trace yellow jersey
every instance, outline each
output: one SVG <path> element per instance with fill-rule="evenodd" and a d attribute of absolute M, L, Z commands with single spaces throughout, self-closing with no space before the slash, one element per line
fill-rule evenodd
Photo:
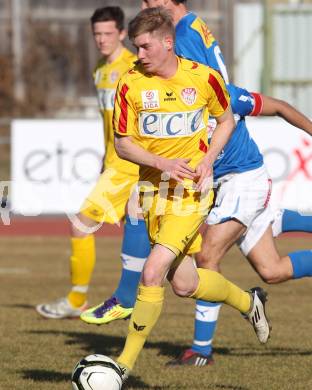
<path fill-rule="evenodd" d="M 194 169 L 204 156 L 208 149 L 207 127 L 209 116 L 219 117 L 229 108 L 229 96 L 222 78 L 219 73 L 211 68 L 193 61 L 177 57 L 178 67 L 174 76 L 169 79 L 164 79 L 157 76 L 145 74 L 140 65 L 136 65 L 121 77 L 117 89 L 113 122 L 115 132 L 122 136 L 131 136 L 134 143 L 157 155 L 168 158 L 191 158 L 189 165 Z M 140 166 L 140 181 L 149 182 L 142 185 L 141 190 L 157 189 L 161 180 L 161 172 L 155 168 Z M 184 179 L 184 187 L 188 189 L 194 189 L 192 181 Z M 171 180 L 170 187 L 174 187 L 177 183 Z"/>
<path fill-rule="evenodd" d="M 120 77 L 133 66 L 134 61 L 137 59 L 135 55 L 125 48 L 123 48 L 119 56 L 111 63 L 107 63 L 104 59 L 100 59 L 94 71 L 93 76 L 96 89 L 97 90 L 100 112 L 103 119 L 104 129 L 105 150 L 104 167 L 107 168 L 117 168 L 118 171 L 134 173 L 138 174 L 138 168 L 136 165 L 121 159 L 117 155 L 114 146 L 114 135 L 112 122 L 115 94 Z"/>

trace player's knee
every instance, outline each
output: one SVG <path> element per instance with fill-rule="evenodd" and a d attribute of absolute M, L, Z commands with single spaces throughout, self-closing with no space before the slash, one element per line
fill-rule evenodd
<path fill-rule="evenodd" d="M 188 297 L 192 295 L 196 289 L 197 286 L 195 282 L 191 281 L 190 282 L 180 281 L 172 281 L 171 284 L 173 290 L 176 295 L 180 297 Z"/>
<path fill-rule="evenodd" d="M 94 221 L 88 217 L 80 213 L 76 214 L 71 220 L 71 236 L 74 238 L 83 238 L 93 233 L 93 229 L 98 225 L 98 222 Z"/>
<path fill-rule="evenodd" d="M 148 286 L 157 286 L 162 284 L 162 281 L 160 277 L 160 274 L 156 268 L 147 265 L 144 269 L 142 273 L 142 281 L 143 285 Z"/>
<path fill-rule="evenodd" d="M 75 223 L 71 222 L 71 236 L 75 238 L 82 238 L 87 236 L 89 234 L 87 234 L 80 228 Z"/>
<path fill-rule="evenodd" d="M 82 229 L 77 227 L 75 224 L 71 223 L 71 236 L 74 238 L 83 238 L 89 235 L 89 233 L 87 233 Z"/>

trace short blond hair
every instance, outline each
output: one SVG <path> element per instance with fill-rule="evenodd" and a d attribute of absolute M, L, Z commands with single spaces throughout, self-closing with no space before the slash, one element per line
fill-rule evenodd
<path fill-rule="evenodd" d="M 128 29 L 128 35 L 130 40 L 132 41 L 139 35 L 146 33 L 155 33 L 162 37 L 168 35 L 172 36 L 173 40 L 175 39 L 175 29 L 171 15 L 162 7 L 157 7 L 153 8 L 148 8 L 141 11 L 135 18 L 130 21 Z"/>

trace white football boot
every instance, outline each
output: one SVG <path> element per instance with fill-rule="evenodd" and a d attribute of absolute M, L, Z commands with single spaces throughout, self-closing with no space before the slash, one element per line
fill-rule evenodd
<path fill-rule="evenodd" d="M 267 299 L 267 293 L 263 289 L 259 287 L 255 287 L 250 290 L 251 295 L 253 300 L 251 309 L 249 313 L 246 313 L 245 317 L 247 318 L 253 327 L 260 343 L 265 344 L 268 340 L 270 336 L 271 327 L 268 319 L 265 312 L 265 303 Z"/>
<path fill-rule="evenodd" d="M 86 303 L 80 307 L 76 308 L 71 305 L 66 297 L 63 297 L 51 302 L 47 303 L 40 304 L 36 306 L 36 311 L 42 316 L 46 318 L 55 319 L 75 318 L 77 317 L 79 318 L 82 313 L 87 307 L 87 303 Z"/>

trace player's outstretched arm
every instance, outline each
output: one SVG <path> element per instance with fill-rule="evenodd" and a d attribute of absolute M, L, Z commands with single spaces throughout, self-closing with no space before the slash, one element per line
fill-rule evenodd
<path fill-rule="evenodd" d="M 184 159 L 180 158 L 174 159 L 169 159 L 159 156 L 148 151 L 142 148 L 138 145 L 133 142 L 131 136 L 121 136 L 115 133 L 115 148 L 117 153 L 120 158 L 130 161 L 137 164 L 155 168 L 163 172 L 167 172 L 171 178 L 181 183 L 185 177 L 186 178 L 193 180 L 196 176 L 195 172 L 192 168 L 188 166 L 188 162 L 192 159 Z"/>
<path fill-rule="evenodd" d="M 260 113 L 261 116 L 279 116 L 292 125 L 303 130 L 308 134 L 312 135 L 312 121 L 299 111 L 293 107 L 293 106 L 282 100 L 276 99 L 270 96 L 262 95 L 263 105 L 262 109 Z"/>

